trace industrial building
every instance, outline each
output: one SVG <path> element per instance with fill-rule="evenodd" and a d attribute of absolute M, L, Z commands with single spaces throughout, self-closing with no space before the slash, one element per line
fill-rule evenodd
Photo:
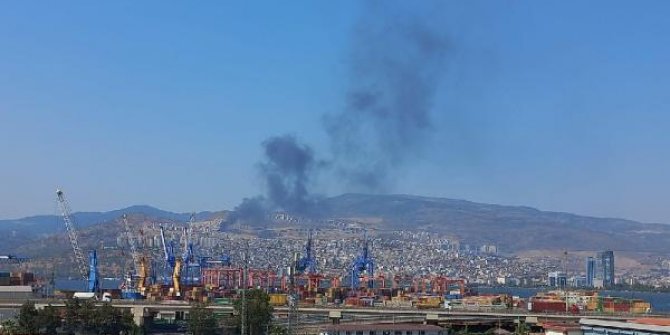
<path fill-rule="evenodd" d="M 591 319 L 580 319 L 580 325 L 584 335 L 628 335 L 632 334 L 639 335 L 662 335 L 670 334 L 670 319 L 664 318 L 643 318 L 623 322 L 621 321 L 615 321 Z"/>
<path fill-rule="evenodd" d="M 543 327 L 545 331 L 544 334 L 547 335 L 583 335 L 583 332 L 579 324 L 555 323 L 543 323 Z"/>
<path fill-rule="evenodd" d="M 33 287 L 29 285 L 22 285 L 18 286 L 0 286 L 0 300 L 20 300 L 18 301 L 34 299 L 38 297 L 38 296 L 34 291 Z"/>
<path fill-rule="evenodd" d="M 325 329 L 318 334 L 323 335 L 442 335 L 446 333 L 444 329 L 441 327 L 433 325 L 415 324 L 348 324 L 346 325 L 333 325 Z"/>

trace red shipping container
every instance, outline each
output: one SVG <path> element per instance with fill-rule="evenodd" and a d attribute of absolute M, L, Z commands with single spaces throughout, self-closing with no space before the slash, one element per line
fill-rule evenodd
<path fill-rule="evenodd" d="M 561 301 L 553 300 L 531 300 L 531 311 L 536 312 L 566 312 L 566 306 L 565 302 Z"/>

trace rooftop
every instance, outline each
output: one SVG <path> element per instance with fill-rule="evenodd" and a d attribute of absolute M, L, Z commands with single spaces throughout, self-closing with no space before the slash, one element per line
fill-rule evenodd
<path fill-rule="evenodd" d="M 30 286 L 0 286 L 0 292 L 24 293 L 32 293 L 32 287 Z"/>
<path fill-rule="evenodd" d="M 571 331 L 580 330 L 581 328 L 579 324 L 571 323 L 544 323 L 543 326 L 544 329 L 560 331 Z"/>
<path fill-rule="evenodd" d="M 349 331 L 372 330 L 406 331 L 408 330 L 413 331 L 438 331 L 445 330 L 441 327 L 433 325 L 416 324 L 408 323 L 401 324 L 403 323 L 390 324 L 350 324 L 334 325 L 324 328 L 328 331 Z"/>
<path fill-rule="evenodd" d="M 651 325 L 660 326 L 670 326 L 670 318 L 639 318 L 629 321 L 631 322 L 639 324 Z"/>
<path fill-rule="evenodd" d="M 666 333 L 670 334 L 670 319 L 662 319 L 645 318 L 628 321 L 613 321 L 593 319 L 581 319 L 580 324 L 582 328 L 586 327 L 597 328 L 610 328 L 619 329 L 636 330 L 657 333 Z"/>

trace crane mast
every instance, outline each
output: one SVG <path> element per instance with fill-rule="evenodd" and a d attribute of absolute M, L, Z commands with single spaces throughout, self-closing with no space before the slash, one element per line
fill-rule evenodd
<path fill-rule="evenodd" d="M 367 231 L 364 234 L 364 244 L 362 252 L 355 260 L 351 268 L 351 286 L 352 290 L 358 288 L 359 281 L 359 277 L 364 271 L 371 278 L 374 276 L 374 261 L 370 255 L 369 248 L 369 241 L 367 237 Z M 370 278 L 368 282 L 368 288 L 374 282 Z"/>
<path fill-rule="evenodd" d="M 133 261 L 134 271 L 135 272 L 139 271 L 142 266 L 140 256 L 137 250 L 137 244 L 134 236 L 131 231 L 130 225 L 127 218 L 127 214 L 123 214 L 123 222 L 128 242 L 130 247 L 131 255 Z"/>
<path fill-rule="evenodd" d="M 310 230 L 308 234 L 308 239 L 305 246 L 304 251 L 304 256 L 297 261 L 296 270 L 301 273 L 305 273 L 312 274 L 316 273 L 316 260 L 313 248 L 314 245 L 312 231 Z"/>
<path fill-rule="evenodd" d="M 135 236 L 132 232 L 128 219 L 126 214 L 123 214 L 123 220 L 124 226 L 130 248 L 133 265 L 134 268 L 131 272 L 131 280 L 133 272 L 137 278 L 137 282 L 135 284 L 136 288 L 140 291 L 140 294 L 144 294 L 145 284 L 146 279 L 149 275 L 149 266 L 146 257 L 138 252 L 137 243 Z"/>
<path fill-rule="evenodd" d="M 88 279 L 88 275 L 87 271 L 86 260 L 78 244 L 78 235 L 76 230 L 71 216 L 71 212 L 69 204 L 65 198 L 62 190 L 58 189 L 56 192 L 57 197 L 57 201 L 62 214 L 69 240 L 74 253 L 75 259 L 76 264 L 82 278 Z"/>
<path fill-rule="evenodd" d="M 161 225 L 160 227 L 160 233 L 162 245 L 163 247 L 164 255 L 166 262 L 169 258 L 169 255 L 165 239 L 164 233 L 164 229 Z"/>
<path fill-rule="evenodd" d="M 189 225 L 182 230 L 182 239 L 183 249 L 182 257 L 184 264 L 192 263 L 194 255 L 193 254 L 192 232 L 192 228 L 195 221 L 195 213 L 191 213 L 188 224 Z"/>
<path fill-rule="evenodd" d="M 160 229 L 161 233 L 161 240 L 163 248 L 164 254 L 164 270 L 163 279 L 165 284 L 167 285 L 169 281 L 169 277 L 170 277 L 174 274 L 174 270 L 176 263 L 176 259 L 174 255 L 174 252 L 172 244 L 168 246 L 165 239 L 164 229 L 161 225 Z"/>

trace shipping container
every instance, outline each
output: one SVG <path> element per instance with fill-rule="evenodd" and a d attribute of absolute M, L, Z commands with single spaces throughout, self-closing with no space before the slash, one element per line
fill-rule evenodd
<path fill-rule="evenodd" d="M 417 308 L 439 308 L 442 304 L 443 302 L 442 297 L 438 296 L 422 296 L 424 297 L 419 297 L 418 301 L 416 305 Z"/>
<path fill-rule="evenodd" d="M 270 300 L 270 304 L 273 306 L 283 306 L 287 304 L 287 297 L 289 297 L 285 294 L 269 294 Z"/>
<path fill-rule="evenodd" d="M 345 299 L 345 305 L 348 306 L 360 306 L 360 299 L 357 297 L 349 297 Z"/>
<path fill-rule="evenodd" d="M 566 312 L 566 306 L 565 302 L 558 300 L 544 300 L 534 299 L 528 304 L 532 312 Z"/>

